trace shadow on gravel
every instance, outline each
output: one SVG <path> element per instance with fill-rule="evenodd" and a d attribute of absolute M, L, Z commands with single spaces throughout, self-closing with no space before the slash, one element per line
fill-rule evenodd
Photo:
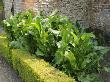
<path fill-rule="evenodd" d="M 20 78 L 18 77 L 16 73 L 6 62 L 2 56 L 0 56 L 0 82 L 22 82 Z"/>

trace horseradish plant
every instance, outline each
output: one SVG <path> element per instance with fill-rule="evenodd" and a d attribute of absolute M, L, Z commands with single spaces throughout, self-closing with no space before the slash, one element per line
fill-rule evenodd
<path fill-rule="evenodd" d="M 66 16 L 59 15 L 57 11 L 54 11 L 51 15 L 45 16 L 47 15 L 40 14 L 36 15 L 29 11 L 27 11 L 25 12 L 19 13 L 15 16 L 11 16 L 9 19 L 5 20 L 4 21 L 4 29 L 6 33 L 10 43 L 10 47 L 15 48 L 19 48 L 23 50 L 29 51 L 30 53 L 34 54 L 38 57 L 43 58 L 57 68 L 63 71 L 69 75 L 72 76 L 74 76 L 77 81 L 86 82 L 100 82 L 96 75 L 94 75 L 104 69 L 99 63 L 101 59 L 103 59 L 104 54 L 108 51 L 108 49 L 100 46 L 97 46 L 97 43 L 95 39 L 95 35 L 92 33 L 86 33 L 84 30 L 86 29 L 81 28 L 77 20 L 73 25 L 71 22 Z M 105 69 L 108 71 L 108 68 Z"/>

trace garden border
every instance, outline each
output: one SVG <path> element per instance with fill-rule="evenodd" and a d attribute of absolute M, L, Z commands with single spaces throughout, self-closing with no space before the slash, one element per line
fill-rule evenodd
<path fill-rule="evenodd" d="M 14 49 L 10 52 L 12 53 L 10 55 L 9 47 L 6 45 L 9 43 L 7 43 L 5 35 L 0 35 L 0 54 L 1 52 L 0 56 L 1 55 L 11 64 L 14 69 L 15 70 L 17 71 L 19 75 L 22 79 L 23 81 L 28 82 L 76 82 L 75 80 L 70 77 L 67 76 L 67 75 L 53 67 L 48 63 L 43 60 L 44 59 L 36 58 L 35 56 L 28 53 L 19 49 Z"/>

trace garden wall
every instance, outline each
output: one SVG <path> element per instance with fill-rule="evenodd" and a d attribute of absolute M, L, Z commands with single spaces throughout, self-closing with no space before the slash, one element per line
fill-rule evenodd
<path fill-rule="evenodd" d="M 21 11 L 28 9 L 34 10 L 36 12 L 40 10 L 46 11 L 46 13 L 50 13 L 52 11 L 57 8 L 61 13 L 62 14 L 66 15 L 67 16 L 73 21 L 77 19 L 78 20 L 79 20 L 82 26 L 86 27 L 99 28 L 105 31 L 109 31 L 110 33 L 110 22 L 109 24 L 110 20 L 110 2 L 109 0 L 4 0 L 5 7 L 5 11 L 6 17 L 7 19 L 10 15 L 8 14 L 10 14 L 12 9 L 11 10 L 12 6 L 12 1 L 13 1 L 14 10 L 14 14 L 15 14 Z"/>
<path fill-rule="evenodd" d="M 108 31 L 110 32 L 110 0 L 94 0 L 92 3 L 92 10 L 91 10 L 93 13 L 94 21 L 95 27 L 103 29 L 105 32 Z"/>
<path fill-rule="evenodd" d="M 36 12 L 42 10 L 47 12 L 45 13 L 51 13 L 53 10 L 58 9 L 61 13 L 62 14 L 66 15 L 67 16 L 73 21 L 76 19 L 80 20 L 82 23 L 86 20 L 85 13 L 86 15 L 86 11 L 85 11 L 87 6 L 86 1 L 88 0 L 14 0 L 14 14 L 15 14 L 21 11 L 29 9 L 34 10 Z M 4 0 L 5 3 L 3 4 L 5 4 L 6 18 L 10 17 L 9 16 L 8 12 L 9 14 L 11 11 L 12 4 L 7 5 L 8 3 L 12 3 L 12 1 L 10 0 Z M 85 22 L 86 26 L 87 26 L 87 25 Z"/>

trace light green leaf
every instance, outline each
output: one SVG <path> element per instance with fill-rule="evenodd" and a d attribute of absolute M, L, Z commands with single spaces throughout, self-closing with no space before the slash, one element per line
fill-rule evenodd
<path fill-rule="evenodd" d="M 54 30 L 50 28 L 49 27 L 49 31 L 56 35 L 59 35 L 60 33 L 60 31 Z"/>
<path fill-rule="evenodd" d="M 46 54 L 42 54 L 44 53 L 39 50 L 36 50 L 38 51 L 34 53 L 38 56 L 44 56 Z"/>
<path fill-rule="evenodd" d="M 93 38 L 95 38 L 95 35 L 91 33 L 84 33 L 83 35 L 82 33 L 81 39 L 83 40 Z"/>
<path fill-rule="evenodd" d="M 110 67 L 104 67 L 104 71 L 108 72 L 109 74 L 110 72 Z"/>

